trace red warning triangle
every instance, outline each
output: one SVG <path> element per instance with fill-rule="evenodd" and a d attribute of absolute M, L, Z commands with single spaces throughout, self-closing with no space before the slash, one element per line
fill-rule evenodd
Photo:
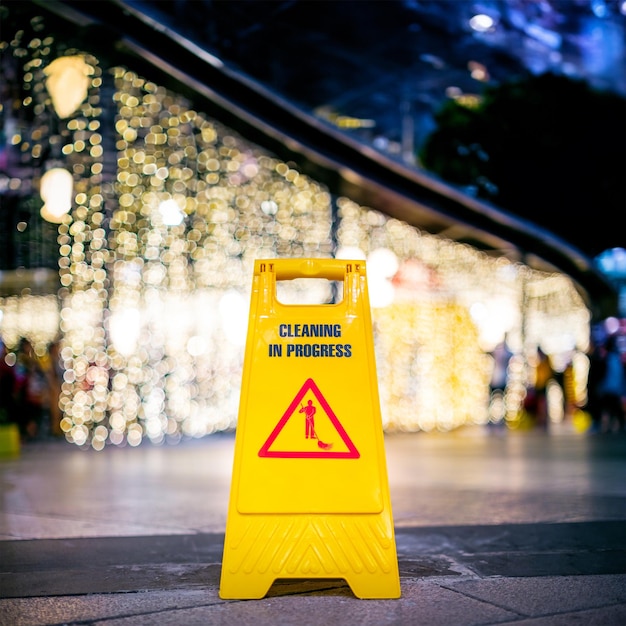
<path fill-rule="evenodd" d="M 333 458 L 356 459 L 360 458 L 360 454 L 317 386 L 313 380 L 308 378 L 264 444 L 259 451 L 258 457 L 285 458 Z M 328 427 L 324 432 L 324 440 L 319 438 L 315 424 L 316 411 L 315 405 L 310 398 L 305 408 L 303 401 L 310 391 L 327 417 L 327 424 L 332 425 L 330 434 Z M 297 437 L 291 436 L 291 440 L 285 437 L 288 443 L 287 447 L 278 445 L 277 440 L 286 427 L 295 410 L 304 414 L 302 422 L 298 424 Z M 296 432 L 293 427 L 291 431 Z"/>

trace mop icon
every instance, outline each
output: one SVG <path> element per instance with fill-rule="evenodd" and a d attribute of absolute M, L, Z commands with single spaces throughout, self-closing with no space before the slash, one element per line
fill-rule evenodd
<path fill-rule="evenodd" d="M 314 417 L 316 412 L 316 407 L 313 405 L 312 400 L 308 400 L 306 407 L 302 403 L 299 412 L 305 414 L 305 439 L 317 439 L 317 444 L 320 449 L 329 450 L 332 448 L 333 443 L 325 443 L 319 439 L 315 431 Z"/>

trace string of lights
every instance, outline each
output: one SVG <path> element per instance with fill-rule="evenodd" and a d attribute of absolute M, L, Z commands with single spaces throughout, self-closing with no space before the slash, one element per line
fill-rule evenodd
<path fill-rule="evenodd" d="M 252 270 L 255 258 L 332 257 L 367 259 L 384 429 L 388 431 L 448 430 L 489 420 L 489 350 L 507 334 L 520 359 L 516 387 L 512 392 L 505 415 L 514 425 L 529 374 L 527 354 L 539 344 L 564 360 L 587 346 L 590 314 L 567 276 L 542 273 L 429 234 L 344 197 L 334 199 L 325 187 L 196 109 L 186 99 L 120 66 L 104 70 L 94 56 L 72 49 L 51 63 L 55 43 L 50 38 L 27 42 L 12 40 L 13 54 L 30 54 L 23 79 L 32 95 L 23 105 L 34 109 L 32 124 L 17 131 L 10 141 L 25 155 L 40 155 L 49 141 L 59 142 L 65 171 L 71 173 L 71 206 L 51 217 L 58 226 L 59 292 L 41 297 L 26 293 L 0 298 L 0 336 L 14 350 L 21 337 L 30 337 L 40 355 L 54 338 L 61 336 L 64 377 L 60 399 L 63 431 L 68 442 L 100 450 L 106 446 L 175 443 L 185 437 L 201 437 L 236 427 Z M 280 300 L 322 304 L 335 297 L 327 281 L 281 283 Z M 75 83 L 83 95 L 61 110 L 63 100 L 49 80 L 54 74 L 65 95 Z M 58 115 L 56 135 L 43 113 L 52 110 Z M 105 102 L 103 85 L 111 80 L 113 99 Z M 107 134 L 115 137 L 113 155 L 105 147 Z M 115 159 L 114 176 L 107 175 L 107 160 Z M 112 106 L 115 127 L 104 126 Z"/>

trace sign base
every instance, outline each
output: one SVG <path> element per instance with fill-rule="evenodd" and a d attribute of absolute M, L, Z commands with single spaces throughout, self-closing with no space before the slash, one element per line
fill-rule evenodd
<path fill-rule="evenodd" d="M 224 599 L 258 599 L 264 597 L 277 579 L 344 579 L 358 599 L 388 599 L 400 597 L 400 587 L 397 572 L 397 558 L 392 526 L 379 515 L 323 515 L 251 516 L 240 515 L 229 519 L 229 554 L 223 570 L 219 596 Z"/>

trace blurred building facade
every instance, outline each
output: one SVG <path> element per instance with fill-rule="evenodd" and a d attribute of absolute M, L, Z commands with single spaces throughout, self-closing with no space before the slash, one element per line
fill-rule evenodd
<path fill-rule="evenodd" d="M 591 314 L 572 280 L 563 273 L 538 271 L 522 263 L 490 256 L 471 246 L 435 236 L 345 196 L 335 195 L 324 185 L 198 108 L 186 97 L 148 79 L 132 67 L 104 64 L 89 49 L 88 40 L 75 49 L 56 37 L 43 18 L 35 14 L 25 27 L 3 35 L 3 124 L 1 214 L 0 336 L 11 352 L 25 336 L 42 355 L 49 343 L 60 337 L 64 376 L 60 399 L 63 431 L 68 441 L 100 449 L 109 444 L 163 443 L 235 428 L 252 269 L 255 258 L 330 256 L 367 259 L 384 427 L 388 430 L 445 430 L 489 420 L 489 351 L 506 336 L 517 357 L 504 416 L 514 428 L 532 364 L 529 357 L 540 344 L 562 367 L 588 349 Z M 294 282 L 281 291 L 283 301 L 329 302 L 333 297 L 331 285 Z"/>

